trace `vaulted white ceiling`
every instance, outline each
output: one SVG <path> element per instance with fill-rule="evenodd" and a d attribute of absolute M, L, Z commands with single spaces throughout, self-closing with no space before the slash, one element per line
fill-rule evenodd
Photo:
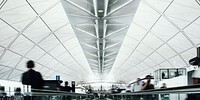
<path fill-rule="evenodd" d="M 143 75 L 151 73 L 160 68 L 176 68 L 189 66 L 188 60 L 196 56 L 196 47 L 200 46 L 200 5 L 198 4 L 199 0 L 104 0 L 103 7 L 101 4 L 100 0 L 62 0 L 62 4 L 60 0 L 0 0 L 0 79 L 19 81 L 23 72 L 27 70 L 25 66 L 26 62 L 30 59 L 36 62 L 36 69 L 42 73 L 44 79 L 55 79 L 55 75 L 60 75 L 62 80 L 89 81 L 93 81 L 101 79 L 112 81 L 125 81 L 127 82 Z M 98 3 L 102 6 L 104 15 L 98 16 L 101 12 Z M 99 37 L 100 33 L 104 33 L 103 37 Z M 98 18 L 102 18 L 104 20 L 98 20 Z M 100 47 L 100 43 L 102 43 L 103 47 Z"/>

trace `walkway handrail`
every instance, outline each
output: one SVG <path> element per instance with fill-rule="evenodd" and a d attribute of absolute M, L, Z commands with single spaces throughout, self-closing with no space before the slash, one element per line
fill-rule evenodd
<path fill-rule="evenodd" d="M 186 86 L 176 87 L 161 89 L 157 89 L 147 90 L 136 92 L 121 93 L 111 94 L 113 95 L 117 95 L 115 96 L 119 95 L 117 96 L 122 95 L 136 95 L 151 94 L 163 94 L 178 93 L 200 93 L 200 85 L 193 85 L 191 86 Z"/>

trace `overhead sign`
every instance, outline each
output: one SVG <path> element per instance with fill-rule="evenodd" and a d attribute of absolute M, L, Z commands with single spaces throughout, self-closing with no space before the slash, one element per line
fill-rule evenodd
<path fill-rule="evenodd" d="M 56 80 L 60 80 L 60 75 L 56 75 Z"/>

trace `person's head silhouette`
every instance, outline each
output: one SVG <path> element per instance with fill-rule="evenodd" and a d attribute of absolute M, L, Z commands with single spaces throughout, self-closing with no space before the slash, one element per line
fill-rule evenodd
<path fill-rule="evenodd" d="M 68 81 L 65 81 L 65 86 L 68 86 Z"/>
<path fill-rule="evenodd" d="M 27 62 L 27 68 L 31 69 L 35 67 L 34 61 L 30 60 Z"/>

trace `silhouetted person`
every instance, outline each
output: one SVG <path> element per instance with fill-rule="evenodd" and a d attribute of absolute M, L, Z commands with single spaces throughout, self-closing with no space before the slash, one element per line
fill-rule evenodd
<path fill-rule="evenodd" d="M 68 81 L 65 81 L 65 86 L 61 88 L 61 91 L 71 92 L 72 91 L 72 87 L 68 86 Z M 71 96 L 63 96 L 63 100 L 71 100 Z"/>
<path fill-rule="evenodd" d="M 163 83 L 161 87 L 159 88 L 167 88 L 166 83 Z"/>
<path fill-rule="evenodd" d="M 167 99 L 168 100 L 169 98 L 169 94 L 160 94 L 162 99 L 163 100 Z M 166 82 L 165 84 L 164 82 L 160 88 L 163 89 L 167 88 Z"/>
<path fill-rule="evenodd" d="M 132 91 L 137 92 L 137 91 L 141 91 L 142 87 L 144 83 L 143 80 L 142 82 L 140 78 L 137 78 L 136 82 L 133 84 L 133 88 Z"/>
<path fill-rule="evenodd" d="M 36 89 L 42 89 L 42 88 L 44 84 L 42 76 L 40 73 L 32 69 L 36 66 L 35 65 L 34 62 L 31 60 L 30 59 L 27 63 L 27 68 L 29 68 L 29 70 L 28 71 L 23 73 L 22 78 L 22 84 L 27 85 L 31 85 L 31 88 Z"/>
<path fill-rule="evenodd" d="M 147 90 L 154 89 L 154 85 L 152 84 L 151 83 L 151 76 L 149 75 L 146 76 L 147 82 L 143 85 L 142 90 Z"/>
<path fill-rule="evenodd" d="M 166 73 L 162 72 L 162 79 L 165 79 L 165 74 Z"/>
<path fill-rule="evenodd" d="M 69 86 L 68 85 L 68 81 L 65 81 L 65 85 L 62 89 L 62 91 L 71 92 L 72 88 Z"/>
<path fill-rule="evenodd" d="M 151 83 L 151 75 L 148 75 L 146 76 L 147 82 L 143 85 L 142 90 L 149 90 L 154 89 L 154 85 L 152 84 Z M 153 95 L 149 94 L 145 95 L 144 96 L 145 99 L 143 100 L 153 100 Z"/>

